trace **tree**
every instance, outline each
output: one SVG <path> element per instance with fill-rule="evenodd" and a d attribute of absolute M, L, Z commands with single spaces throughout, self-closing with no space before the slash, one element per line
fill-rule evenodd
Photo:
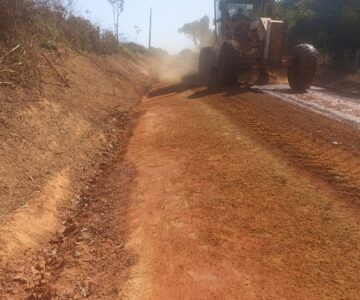
<path fill-rule="evenodd" d="M 285 20 L 288 25 L 288 45 L 292 47 L 295 43 L 308 42 L 313 44 L 324 52 L 337 56 L 341 56 L 345 50 L 353 50 L 360 49 L 360 0 L 281 0 L 277 5 L 277 17 Z"/>
<path fill-rule="evenodd" d="M 108 1 L 112 7 L 113 11 L 113 18 L 115 35 L 118 42 L 119 42 L 119 20 L 120 16 L 124 9 L 124 0 L 108 0 Z"/>
<path fill-rule="evenodd" d="M 74 14 L 75 6 L 75 0 L 66 0 L 64 4 L 64 5 L 66 12 L 66 17 L 70 16 L 70 15 Z"/>
<path fill-rule="evenodd" d="M 182 27 L 178 29 L 178 32 L 184 34 L 193 40 L 195 46 L 202 46 L 206 44 L 211 43 L 211 39 L 213 38 L 213 34 L 211 30 L 210 29 L 210 20 L 208 16 L 205 16 L 199 20 L 183 25 Z"/>
<path fill-rule="evenodd" d="M 134 27 L 136 34 L 136 43 L 135 41 L 136 45 L 138 41 L 138 37 L 139 35 L 142 31 L 143 30 L 138 27 L 140 26 L 135 25 Z"/>

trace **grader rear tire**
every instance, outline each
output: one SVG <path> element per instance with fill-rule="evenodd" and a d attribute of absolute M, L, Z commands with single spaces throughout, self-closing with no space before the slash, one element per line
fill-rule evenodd
<path fill-rule="evenodd" d="M 239 73 L 239 68 L 241 57 L 240 47 L 238 43 L 234 41 L 225 41 L 222 45 L 220 51 L 218 62 L 218 72 L 220 83 L 226 85 L 234 85 L 238 81 Z"/>
<path fill-rule="evenodd" d="M 295 47 L 293 55 L 293 64 L 288 69 L 288 81 L 290 86 L 294 91 L 301 92 L 306 92 L 310 88 L 313 83 L 318 66 L 318 53 L 316 49 L 312 46 L 308 44 L 301 44 Z"/>

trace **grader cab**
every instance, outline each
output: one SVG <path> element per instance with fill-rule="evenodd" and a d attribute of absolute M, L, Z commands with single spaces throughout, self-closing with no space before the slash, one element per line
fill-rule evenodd
<path fill-rule="evenodd" d="M 245 86 L 264 85 L 268 83 L 268 67 L 275 67 L 286 66 L 288 70 L 288 79 L 290 87 L 295 91 L 304 92 L 310 88 L 314 80 L 318 64 L 317 50 L 309 44 L 299 44 L 295 48 L 291 57 L 283 57 L 284 42 L 286 31 L 286 25 L 283 21 L 273 19 L 275 0 L 214 0 L 215 12 L 215 29 L 216 41 L 213 46 L 200 48 L 199 71 L 200 75 L 209 86 L 217 82 L 225 85 L 229 85 L 239 82 Z"/>

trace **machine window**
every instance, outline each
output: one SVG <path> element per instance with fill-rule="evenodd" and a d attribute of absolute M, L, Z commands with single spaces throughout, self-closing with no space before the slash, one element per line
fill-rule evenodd
<path fill-rule="evenodd" d="M 230 17 L 230 18 L 235 19 L 249 18 L 253 18 L 257 16 L 256 15 L 255 5 L 251 4 L 250 4 L 229 3 L 228 2 L 227 7 L 228 13 Z"/>

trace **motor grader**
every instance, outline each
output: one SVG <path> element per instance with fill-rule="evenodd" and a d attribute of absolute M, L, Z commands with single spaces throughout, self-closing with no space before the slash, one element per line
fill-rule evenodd
<path fill-rule="evenodd" d="M 291 56 L 284 57 L 283 53 L 286 30 L 286 25 L 283 21 L 272 19 L 275 6 L 275 0 L 214 0 L 215 12 L 215 43 L 210 47 L 202 47 L 200 51 L 199 64 L 199 74 L 209 87 L 217 83 L 229 85 L 239 82 L 245 86 L 264 85 L 269 82 L 268 68 L 288 67 L 288 81 L 291 88 L 298 92 L 304 92 L 310 88 L 314 80 L 318 64 L 318 54 L 316 49 L 308 44 L 300 44 L 295 47 Z"/>

